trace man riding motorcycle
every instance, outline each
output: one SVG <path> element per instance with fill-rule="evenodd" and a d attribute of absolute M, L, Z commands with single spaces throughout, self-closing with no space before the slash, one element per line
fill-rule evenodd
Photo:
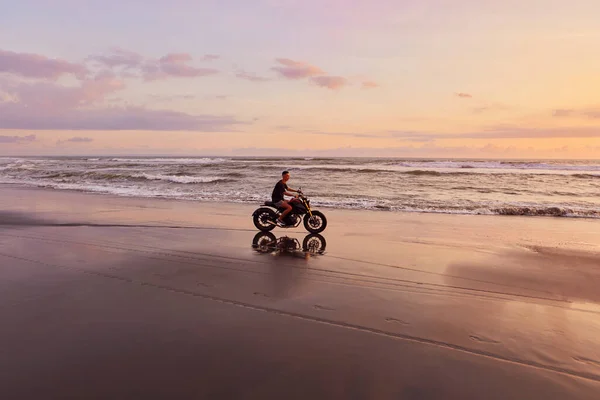
<path fill-rule="evenodd" d="M 287 184 L 289 177 L 289 172 L 285 170 L 282 174 L 282 179 L 275 186 L 272 193 L 272 201 L 266 201 L 252 213 L 253 222 L 255 227 L 263 232 L 268 232 L 274 229 L 278 226 L 285 229 L 294 228 L 299 226 L 303 222 L 306 230 L 312 233 L 320 233 L 325 230 L 328 221 L 322 212 L 311 207 L 310 201 L 304 194 L 300 187 L 298 190 L 290 188 Z M 286 201 L 284 196 L 293 196 L 294 198 Z"/>
<path fill-rule="evenodd" d="M 272 195 L 272 201 L 276 207 L 283 209 L 283 211 L 277 220 L 276 224 L 281 227 L 286 225 L 283 219 L 284 219 L 287 214 L 292 211 L 292 207 L 286 199 L 285 201 L 284 195 L 295 197 L 298 197 L 290 192 L 294 192 L 298 193 L 300 191 L 290 188 L 286 183 L 290 177 L 289 171 L 282 171 L 282 179 L 278 181 L 273 190 Z"/>

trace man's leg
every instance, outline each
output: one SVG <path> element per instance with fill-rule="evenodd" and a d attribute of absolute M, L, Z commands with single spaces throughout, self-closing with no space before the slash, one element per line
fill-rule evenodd
<path fill-rule="evenodd" d="M 287 201 L 283 201 L 281 205 L 282 208 L 284 208 L 284 210 L 278 219 L 282 222 L 283 222 L 283 220 L 287 214 L 292 211 L 292 207 Z"/>

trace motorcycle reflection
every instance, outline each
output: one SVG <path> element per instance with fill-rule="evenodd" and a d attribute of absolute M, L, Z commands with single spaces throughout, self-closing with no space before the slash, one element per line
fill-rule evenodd
<path fill-rule="evenodd" d="M 270 253 L 274 255 L 278 254 L 282 255 L 286 254 L 298 257 L 309 258 L 310 256 L 321 255 L 325 254 L 326 240 L 321 234 L 310 234 L 305 237 L 301 245 L 298 239 L 285 236 L 277 238 L 272 232 L 259 232 L 253 237 L 252 246 L 258 253 Z"/>

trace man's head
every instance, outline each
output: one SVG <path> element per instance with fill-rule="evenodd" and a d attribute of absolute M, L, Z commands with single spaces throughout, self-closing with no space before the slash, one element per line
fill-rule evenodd
<path fill-rule="evenodd" d="M 287 170 L 282 172 L 282 180 L 284 183 L 288 181 L 290 177 L 289 172 L 289 170 L 288 172 Z"/>

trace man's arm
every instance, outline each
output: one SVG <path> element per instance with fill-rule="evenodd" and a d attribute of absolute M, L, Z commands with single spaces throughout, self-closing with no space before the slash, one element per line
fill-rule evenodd
<path fill-rule="evenodd" d="M 286 185 L 286 192 L 284 192 L 285 195 L 292 196 L 292 197 L 296 195 L 293 194 L 289 192 L 296 192 L 297 194 L 298 190 L 293 189 L 290 187 Z"/>

